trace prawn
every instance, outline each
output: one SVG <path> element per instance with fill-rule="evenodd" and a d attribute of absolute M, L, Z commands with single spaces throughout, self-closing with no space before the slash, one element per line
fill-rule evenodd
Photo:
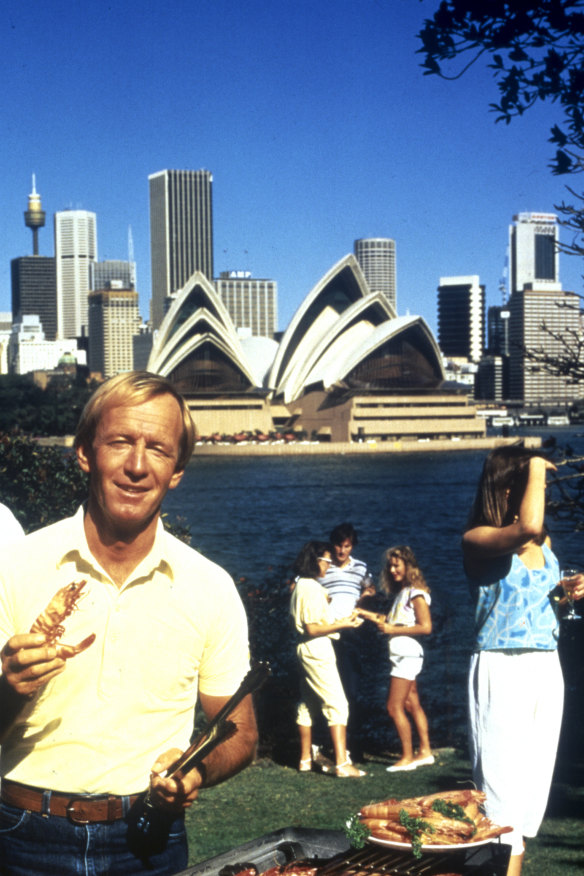
<path fill-rule="evenodd" d="M 77 609 L 77 603 L 82 595 L 82 591 L 87 582 L 83 580 L 68 584 L 57 591 L 44 610 L 37 618 L 30 629 L 30 633 L 41 633 L 45 635 L 47 644 L 55 645 L 57 649 L 57 656 L 63 659 L 67 659 L 80 653 L 89 647 L 94 641 L 96 637 L 94 632 L 76 645 L 62 644 L 59 640 L 66 630 L 62 623 Z"/>

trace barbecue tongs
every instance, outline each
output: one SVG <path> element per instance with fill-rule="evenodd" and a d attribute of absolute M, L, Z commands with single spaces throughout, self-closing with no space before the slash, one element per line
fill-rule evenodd
<path fill-rule="evenodd" d="M 252 667 L 244 678 L 239 688 L 208 724 L 206 728 L 193 743 L 166 771 L 165 777 L 174 777 L 180 779 L 201 763 L 208 754 L 220 743 L 235 733 L 237 728 L 235 723 L 227 719 L 241 701 L 249 694 L 259 689 L 270 674 L 269 663 L 259 662 Z M 144 811 L 138 820 L 137 828 L 144 833 L 148 833 L 150 829 L 150 816 L 155 809 L 150 798 L 150 792 L 147 791 L 143 800 Z"/>

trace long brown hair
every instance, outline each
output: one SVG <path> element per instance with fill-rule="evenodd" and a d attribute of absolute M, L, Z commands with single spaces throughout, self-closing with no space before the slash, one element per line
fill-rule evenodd
<path fill-rule="evenodd" d="M 539 452 L 527 449 L 521 444 L 496 448 L 489 453 L 484 463 L 482 472 L 467 524 L 466 530 L 483 525 L 500 527 L 510 524 L 518 513 L 527 484 L 529 460 L 535 456 L 544 456 Z"/>
<path fill-rule="evenodd" d="M 380 585 L 382 590 L 389 595 L 395 595 L 405 585 L 410 585 L 429 593 L 430 589 L 418 565 L 417 560 L 413 551 L 409 546 L 402 545 L 400 546 L 391 547 L 384 553 L 384 563 L 381 575 Z M 406 577 L 404 582 L 398 585 L 394 580 L 390 572 L 390 563 L 392 558 L 399 558 L 403 560 L 406 568 Z"/>

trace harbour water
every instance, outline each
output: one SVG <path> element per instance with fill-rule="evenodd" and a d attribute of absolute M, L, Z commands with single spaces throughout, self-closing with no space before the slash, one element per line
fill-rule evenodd
<path fill-rule="evenodd" d="M 367 563 L 374 578 L 378 577 L 383 551 L 392 544 L 411 544 L 431 586 L 434 632 L 425 645 L 426 659 L 419 687 L 432 724 L 434 745 L 454 743 L 464 732 L 465 678 L 472 633 L 472 605 L 461 563 L 460 540 L 486 452 L 463 451 L 459 453 L 441 453 L 358 456 L 340 455 L 309 457 L 194 457 L 178 489 L 168 496 L 164 507 L 170 518 L 182 517 L 192 530 L 192 545 L 227 569 L 235 579 L 260 584 L 274 572 L 283 574 L 303 543 L 310 538 L 326 538 L 331 528 L 340 521 L 351 520 L 360 535 L 354 554 Z M 391 744 L 391 732 L 384 710 L 388 671 L 384 640 L 371 627 L 368 635 L 378 639 L 372 649 L 375 665 L 369 668 L 370 732 L 377 737 L 387 734 L 387 744 Z M 550 523 L 554 549 L 563 563 L 584 567 L 582 535 Z M 584 454 L 584 439 L 570 430 L 554 430 L 559 445 L 569 444 L 580 455 Z"/>

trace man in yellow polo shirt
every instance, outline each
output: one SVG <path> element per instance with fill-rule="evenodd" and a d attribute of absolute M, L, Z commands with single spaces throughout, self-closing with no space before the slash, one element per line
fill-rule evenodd
<path fill-rule="evenodd" d="M 249 666 L 246 616 L 232 581 L 226 572 L 165 531 L 159 516 L 166 491 L 177 487 L 194 448 L 194 428 L 185 401 L 164 378 L 137 371 L 106 381 L 88 402 L 80 420 L 75 443 L 79 465 L 89 476 L 89 501 L 72 517 L 33 533 L 5 553 L 0 574 L 0 643 L 4 643 L 0 681 L 1 768 L 0 837 L 0 874 L 16 874 L 172 874 L 187 866 L 187 848 L 183 814 L 203 786 L 216 784 L 243 768 L 253 758 L 257 734 L 251 699 L 246 697 L 231 716 L 238 730 L 180 782 L 164 776 L 167 767 L 189 744 L 197 695 L 207 717 L 213 717 L 237 689 Z M 157 812 L 164 813 L 164 840 L 153 852 L 130 827 L 139 794 L 148 787 Z M 54 642 L 43 625 L 40 633 L 29 630 L 58 592 L 75 602 L 61 619 L 44 615 L 44 621 L 63 623 Z"/>

